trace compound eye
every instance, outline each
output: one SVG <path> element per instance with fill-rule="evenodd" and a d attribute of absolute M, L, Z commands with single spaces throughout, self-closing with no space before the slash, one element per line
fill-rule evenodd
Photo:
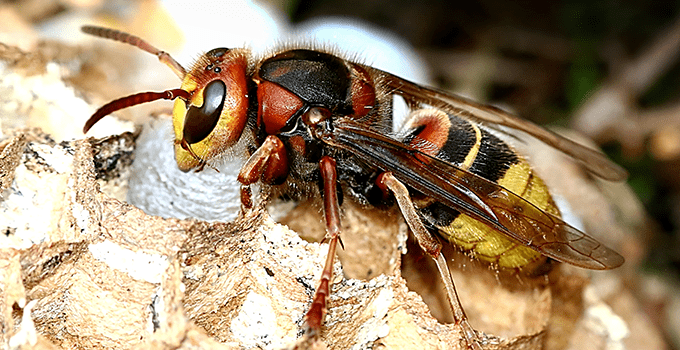
<path fill-rule="evenodd" d="M 183 131 L 183 139 L 189 144 L 194 144 L 199 142 L 206 138 L 214 129 L 220 117 L 226 94 L 226 85 L 220 80 L 215 80 L 207 84 L 203 92 L 203 105 L 200 107 L 190 106 L 186 114 Z"/>

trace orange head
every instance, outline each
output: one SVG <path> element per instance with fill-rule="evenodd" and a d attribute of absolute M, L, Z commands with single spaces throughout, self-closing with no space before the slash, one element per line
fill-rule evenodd
<path fill-rule="evenodd" d="M 216 48 L 201 56 L 188 72 L 168 54 L 155 48 L 139 38 L 119 31 L 97 27 L 85 26 L 82 30 L 89 34 L 124 42 L 138 47 L 159 57 L 160 61 L 169 66 L 182 81 L 181 88 L 159 92 L 143 92 L 118 99 L 103 106 L 90 117 L 83 128 L 84 134 L 97 122 L 105 116 L 115 111 L 142 103 L 163 99 L 176 100 L 173 110 L 173 121 L 175 136 L 175 157 L 179 168 L 183 171 L 195 170 L 200 171 L 212 159 L 221 154 L 239 140 L 246 126 L 248 105 L 247 75 L 247 51 L 242 49 Z"/>

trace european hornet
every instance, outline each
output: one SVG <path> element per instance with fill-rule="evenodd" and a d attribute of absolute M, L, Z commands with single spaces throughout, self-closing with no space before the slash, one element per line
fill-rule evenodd
<path fill-rule="evenodd" d="M 160 99 L 175 100 L 173 114 L 175 156 L 179 169 L 200 171 L 213 160 L 244 139 L 250 155 L 239 174 L 242 209 L 247 210 L 253 206 L 250 187 L 257 182 L 300 198 L 322 195 L 329 250 L 321 279 L 305 318 L 306 332 L 310 337 L 318 335 L 325 317 L 336 247 L 340 237 L 340 198 L 344 194 L 365 205 L 384 206 L 396 204 L 421 247 L 435 262 L 445 286 L 455 322 L 462 327 L 468 346 L 480 348 L 480 340 L 468 321 L 457 295 L 442 249 L 441 237 L 482 260 L 507 268 L 519 268 L 548 258 L 589 269 L 601 270 L 616 268 L 624 262 L 622 256 L 584 233 L 564 222 L 546 186 L 520 154 L 496 135 L 503 126 L 522 131 L 582 162 L 592 173 L 608 180 L 624 180 L 627 172 L 601 154 L 496 108 L 416 84 L 375 68 L 346 60 L 326 52 L 309 49 L 284 49 L 258 60 L 246 49 L 217 48 L 204 53 L 188 71 L 167 54 L 139 38 L 116 30 L 87 26 L 81 29 L 86 33 L 130 44 L 155 55 L 182 80 L 181 87 L 161 92 L 142 92 L 113 101 L 100 108 L 84 125 L 85 133 L 103 117 L 117 110 Z M 392 99 L 395 94 L 404 98 L 411 110 L 405 125 L 397 132 L 392 131 Z"/>

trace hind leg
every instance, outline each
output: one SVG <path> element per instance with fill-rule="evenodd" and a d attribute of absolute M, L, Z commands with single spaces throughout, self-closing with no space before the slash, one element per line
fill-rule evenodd
<path fill-rule="evenodd" d="M 411 199 L 406 186 L 394 177 L 389 171 L 380 175 L 377 181 L 379 186 L 392 192 L 404 217 L 406 222 L 416 238 L 420 246 L 435 262 L 446 289 L 447 295 L 453 314 L 455 323 L 462 331 L 466 342 L 469 347 L 476 350 L 481 348 L 481 343 L 476 332 L 469 323 L 459 299 L 445 258 L 441 251 L 442 246 L 438 239 L 431 234 L 424 225 Z"/>

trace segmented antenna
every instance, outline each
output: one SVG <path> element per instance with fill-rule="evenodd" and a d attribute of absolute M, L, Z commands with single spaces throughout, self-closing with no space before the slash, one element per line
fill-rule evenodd
<path fill-rule="evenodd" d="M 84 33 L 121 42 L 129 44 L 139 48 L 158 57 L 159 61 L 170 67 L 177 76 L 182 80 L 186 74 L 186 70 L 173 58 L 166 52 L 158 49 L 139 37 L 117 30 L 95 26 L 84 26 L 80 28 Z"/>
<path fill-rule="evenodd" d="M 109 102 L 100 108 L 88 119 L 83 128 L 83 134 L 87 133 L 92 126 L 107 115 L 121 109 L 136 105 L 161 99 L 172 100 L 178 97 L 186 99 L 190 98 L 190 94 L 186 91 L 181 89 L 173 89 L 160 92 L 144 92 L 131 95 Z"/>

